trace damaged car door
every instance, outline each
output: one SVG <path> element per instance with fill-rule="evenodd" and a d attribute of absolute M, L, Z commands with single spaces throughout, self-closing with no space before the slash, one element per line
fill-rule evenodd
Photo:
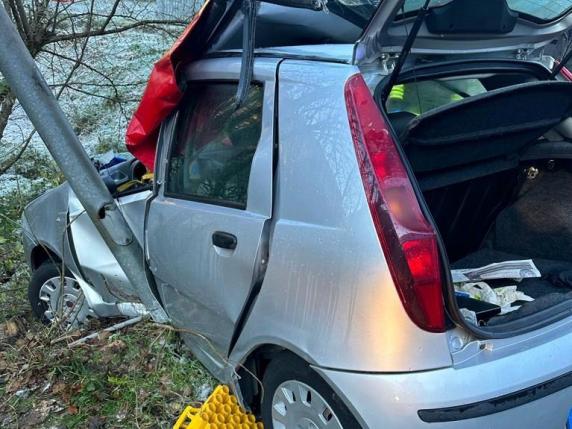
<path fill-rule="evenodd" d="M 221 364 L 221 357 L 227 356 L 236 330 L 247 309 L 248 298 L 260 283 L 267 257 L 267 225 L 271 216 L 272 198 L 273 119 L 274 80 L 276 60 L 259 60 L 255 66 L 255 80 L 251 84 L 245 101 L 238 107 L 235 102 L 240 65 L 237 58 L 204 60 L 191 66 L 186 94 L 170 125 L 164 127 L 159 177 L 160 189 L 150 205 L 147 221 L 146 241 L 151 270 L 154 274 L 166 310 L 177 326 L 184 328 L 184 335 L 195 352 L 207 357 L 204 361 L 213 363 L 210 369 L 216 374 Z"/>

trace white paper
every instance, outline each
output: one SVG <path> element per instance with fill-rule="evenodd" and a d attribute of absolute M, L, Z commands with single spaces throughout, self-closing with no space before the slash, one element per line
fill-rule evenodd
<path fill-rule="evenodd" d="M 494 289 L 484 282 L 476 282 L 457 285 L 456 290 L 468 293 L 472 298 L 500 306 L 501 308 L 501 314 L 505 314 L 515 310 L 519 307 L 512 307 L 512 303 L 519 301 L 533 301 L 534 299 L 524 293 L 517 290 L 517 286 L 507 286 Z"/>
<path fill-rule="evenodd" d="M 507 261 L 498 263 L 494 263 L 483 267 L 457 270 L 452 270 L 451 272 L 454 283 L 472 282 L 476 282 L 484 280 L 501 279 L 506 279 L 521 280 L 525 278 L 538 278 L 542 276 L 532 260 L 519 260 L 517 261 Z"/>

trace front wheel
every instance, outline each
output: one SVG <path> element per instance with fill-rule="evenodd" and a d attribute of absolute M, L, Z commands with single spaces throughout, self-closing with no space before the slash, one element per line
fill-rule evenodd
<path fill-rule="evenodd" d="M 266 370 L 263 382 L 264 388 L 264 395 L 261 408 L 264 427 L 270 429 L 353 429 L 361 427 L 342 401 L 323 379 L 302 360 L 290 354 L 283 354 L 270 362 Z"/>
<path fill-rule="evenodd" d="M 88 322 L 94 315 L 87 303 L 80 285 L 70 272 L 66 271 L 61 275 L 62 266 L 51 262 L 44 262 L 32 275 L 28 289 L 28 296 L 33 312 L 43 323 L 48 324 L 56 323 L 67 329 L 75 328 Z"/>

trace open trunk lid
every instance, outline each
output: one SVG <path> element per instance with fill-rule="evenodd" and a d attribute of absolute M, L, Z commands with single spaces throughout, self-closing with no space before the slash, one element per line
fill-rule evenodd
<path fill-rule="evenodd" d="M 514 55 L 515 51 L 538 49 L 558 39 L 572 27 L 571 0 L 488 0 L 485 5 L 482 0 L 433 0 L 413 46 L 411 53 L 448 55 L 453 54 L 474 54 L 488 52 L 504 52 Z M 377 8 L 364 32 L 355 45 L 354 62 L 359 65 L 374 62 L 383 55 L 401 52 L 419 9 L 423 6 L 424 0 L 383 0 Z"/>

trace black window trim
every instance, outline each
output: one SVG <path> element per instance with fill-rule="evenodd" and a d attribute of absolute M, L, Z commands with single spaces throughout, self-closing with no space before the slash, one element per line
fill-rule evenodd
<path fill-rule="evenodd" d="M 184 94 L 180 104 L 176 110 L 177 118 L 173 128 L 173 133 L 170 137 L 169 146 L 167 153 L 167 160 L 164 172 L 163 184 L 162 188 L 164 197 L 210 205 L 224 207 L 243 211 L 247 211 L 248 205 L 248 192 L 247 197 L 246 204 L 235 203 L 230 201 L 198 196 L 192 196 L 175 192 L 168 192 L 168 186 L 172 156 L 172 152 L 177 143 L 175 136 L 178 128 L 178 122 L 182 116 L 180 114 L 181 104 L 184 99 L 186 94 Z M 184 86 L 195 83 L 199 83 L 207 85 L 230 84 L 236 84 L 238 87 L 239 79 L 187 79 Z M 264 81 L 252 80 L 251 85 L 258 85 L 262 87 L 263 95 L 263 100 L 266 89 Z M 255 154 L 258 149 L 262 134 L 257 142 Z M 261 114 L 261 122 L 264 111 L 264 102 Z M 250 175 L 249 180 L 250 183 Z"/>

